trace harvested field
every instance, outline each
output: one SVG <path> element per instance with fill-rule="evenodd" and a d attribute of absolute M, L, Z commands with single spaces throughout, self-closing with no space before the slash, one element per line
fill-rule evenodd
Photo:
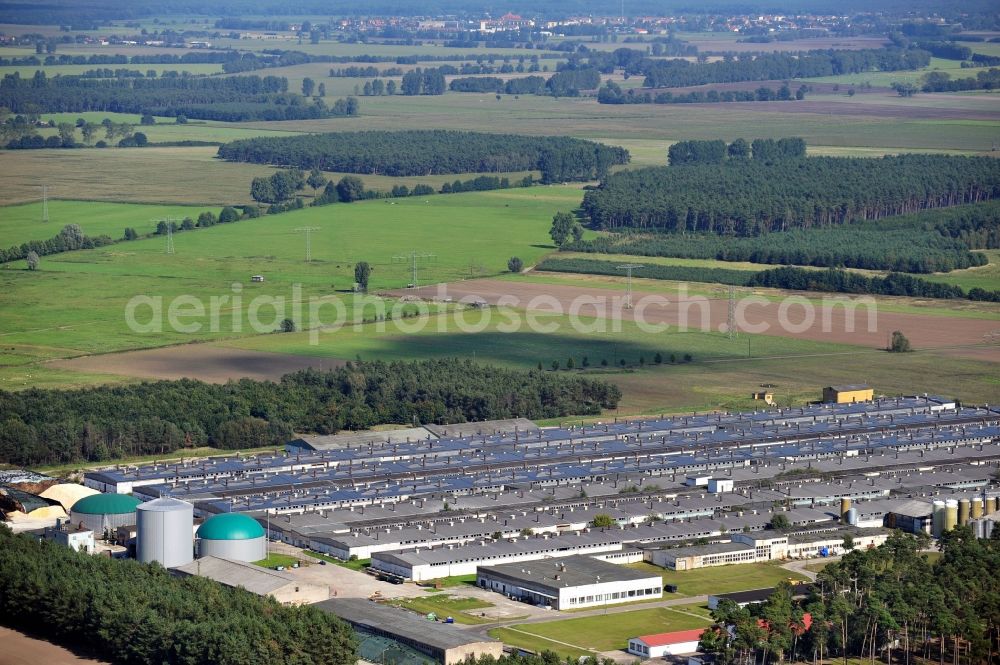
<path fill-rule="evenodd" d="M 0 655 L 0 665 L 58 665 L 81 664 L 101 665 L 107 662 L 80 656 L 65 648 L 5 627 L 0 627 L 0 641 L 3 645 Z"/>
<path fill-rule="evenodd" d="M 892 331 L 903 331 L 916 349 L 954 349 L 957 355 L 966 351 L 955 347 L 979 346 L 973 351 L 977 359 L 1000 361 L 1000 321 L 923 315 L 897 312 L 876 311 L 870 315 L 866 307 L 855 309 L 853 331 L 848 310 L 843 306 L 819 305 L 820 294 L 788 294 L 810 299 L 815 306 L 813 321 L 809 324 L 804 308 L 799 304 L 788 306 L 784 317 L 781 303 L 760 298 L 751 301 L 741 298 L 739 302 L 745 313 L 736 317 L 746 319 L 746 332 L 884 349 Z M 522 308 L 533 299 L 548 311 L 556 304 L 568 313 L 575 300 L 582 305 L 578 309 L 581 316 L 594 316 L 635 321 L 637 314 L 649 325 L 666 324 L 672 329 L 681 328 L 716 331 L 725 330 L 729 307 L 728 299 L 678 299 L 670 286 L 659 291 L 670 303 L 655 303 L 631 310 L 613 306 L 609 299 L 619 295 L 597 288 L 485 279 L 446 284 L 447 296 L 457 300 L 462 298 L 479 299 L 492 304 L 514 297 Z M 397 292 L 431 298 L 439 296 L 438 286 Z M 601 310 L 584 299 L 600 302 L 609 301 L 607 307 Z M 825 294 L 834 299 L 836 294 Z"/>
<path fill-rule="evenodd" d="M 714 35 L 705 35 L 703 39 L 698 36 L 685 36 L 685 39 L 698 46 L 699 53 L 719 53 L 792 52 L 826 49 L 847 50 L 855 50 L 879 48 L 887 43 L 886 39 L 879 37 L 818 37 L 765 43 L 737 42 L 735 38 L 720 38 Z"/>
<path fill-rule="evenodd" d="M 694 104 L 683 104 L 693 108 L 716 108 L 723 105 L 728 109 L 749 111 L 817 114 L 829 116 L 868 116 L 878 118 L 895 118 L 911 120 L 974 120 L 995 121 L 999 118 L 997 111 L 933 107 L 916 105 L 909 106 L 872 103 L 840 103 L 828 101 L 805 101 L 741 102 Z"/>
<path fill-rule="evenodd" d="M 174 380 L 184 378 L 192 378 L 211 383 L 221 383 L 242 378 L 261 380 L 277 380 L 283 375 L 306 368 L 329 369 L 344 364 L 341 360 L 227 348 L 205 345 L 182 345 L 162 348 L 83 357 L 55 361 L 49 364 L 64 369 L 92 373 L 104 373 L 145 378 Z"/>

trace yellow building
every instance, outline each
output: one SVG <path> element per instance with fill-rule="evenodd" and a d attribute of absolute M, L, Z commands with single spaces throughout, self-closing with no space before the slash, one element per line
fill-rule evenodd
<path fill-rule="evenodd" d="M 835 403 L 839 404 L 872 401 L 874 392 L 872 388 L 865 384 L 853 384 L 851 385 L 832 386 L 823 388 L 823 402 L 828 403 Z"/>

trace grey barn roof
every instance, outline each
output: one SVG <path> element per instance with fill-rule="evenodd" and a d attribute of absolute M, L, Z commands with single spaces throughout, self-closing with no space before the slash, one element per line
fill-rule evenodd
<path fill-rule="evenodd" d="M 659 578 L 658 573 L 649 573 L 602 561 L 589 556 L 577 555 L 554 560 L 543 560 L 531 562 L 501 564 L 478 567 L 479 574 L 493 574 L 554 589 L 594 584 L 598 577 L 602 583 L 654 578 Z"/>
<path fill-rule="evenodd" d="M 362 628 L 367 627 L 439 649 L 444 650 L 490 641 L 471 631 L 465 631 L 452 624 L 445 624 L 429 621 L 424 617 L 415 613 L 361 599 L 334 598 L 315 604 L 319 609 L 335 615 L 352 624 Z"/>

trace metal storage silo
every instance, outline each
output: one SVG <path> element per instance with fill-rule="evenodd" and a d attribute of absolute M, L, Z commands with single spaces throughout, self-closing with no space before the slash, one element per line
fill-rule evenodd
<path fill-rule="evenodd" d="M 997 511 L 997 497 L 987 497 L 985 503 L 985 514 L 990 514 Z"/>
<path fill-rule="evenodd" d="M 842 497 L 840 503 L 840 512 L 841 522 L 847 524 L 847 516 L 848 512 L 851 508 L 852 500 L 848 497 Z"/>
<path fill-rule="evenodd" d="M 858 521 L 858 512 L 856 508 L 851 508 L 847 510 L 845 517 L 846 523 L 849 525 L 856 526 Z"/>
<path fill-rule="evenodd" d="M 963 526 L 968 524 L 970 513 L 970 499 L 962 499 L 959 501 L 958 514 L 958 525 Z"/>
<path fill-rule="evenodd" d="M 977 519 L 983 517 L 984 502 L 983 498 L 979 497 L 971 499 L 971 512 L 970 517 L 973 519 Z"/>
<path fill-rule="evenodd" d="M 253 562 L 263 559 L 267 556 L 267 545 L 265 531 L 256 520 L 242 513 L 224 513 L 212 516 L 201 525 L 197 532 L 199 557 L 212 556 L 240 561 Z"/>
<path fill-rule="evenodd" d="M 105 531 L 116 529 L 121 526 L 132 525 L 136 523 L 136 507 L 140 502 L 132 496 L 123 494 L 105 494 L 87 496 L 74 503 L 70 511 L 70 520 L 73 525 L 83 525 L 88 529 L 93 530 L 99 538 Z"/>
<path fill-rule="evenodd" d="M 944 500 L 933 500 L 932 525 L 932 534 L 934 538 L 940 538 L 945 529 L 944 530 L 945 521 L 946 505 Z"/>
<path fill-rule="evenodd" d="M 139 561 L 147 563 L 155 561 L 168 568 L 183 565 L 193 560 L 193 508 L 192 504 L 173 498 L 166 497 L 157 499 L 141 504 L 137 508 L 137 524 L 136 557 Z"/>
<path fill-rule="evenodd" d="M 945 533 L 952 530 L 958 525 L 958 509 L 959 505 L 957 500 L 950 499 L 945 502 L 945 520 L 943 529 Z"/>

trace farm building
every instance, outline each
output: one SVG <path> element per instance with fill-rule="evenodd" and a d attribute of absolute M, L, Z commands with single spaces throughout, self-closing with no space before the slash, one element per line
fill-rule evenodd
<path fill-rule="evenodd" d="M 659 658 L 696 652 L 701 635 L 705 629 L 693 629 L 673 632 L 641 636 L 629 640 L 627 651 L 644 659 Z"/>
<path fill-rule="evenodd" d="M 316 607 L 337 616 L 351 625 L 355 630 L 361 644 L 360 650 L 362 658 L 375 662 L 381 662 L 380 655 L 385 658 L 385 662 L 404 662 L 403 658 L 390 658 L 396 652 L 406 653 L 411 649 L 442 665 L 455 665 L 465 662 L 467 658 L 488 655 L 498 658 L 503 654 L 503 644 L 498 641 L 482 638 L 472 631 L 464 631 L 451 624 L 432 622 L 414 613 L 360 599 L 338 599 L 334 598 L 317 603 Z M 366 649 L 366 643 L 370 640 L 385 645 L 380 654 L 378 650 Z"/>
<path fill-rule="evenodd" d="M 290 573 L 266 568 L 245 562 L 229 560 L 211 556 L 206 556 L 171 569 L 180 576 L 199 576 L 209 578 L 229 587 L 242 588 L 259 595 L 267 595 L 281 603 L 291 605 L 312 604 L 329 598 L 329 589 L 323 586 L 302 582 Z"/>
<path fill-rule="evenodd" d="M 86 527 L 75 527 L 58 519 L 55 527 L 45 527 L 43 534 L 43 538 L 78 551 L 93 554 L 96 548 L 94 532 Z"/>
<path fill-rule="evenodd" d="M 715 610 L 723 600 L 728 600 L 733 602 L 740 607 L 744 607 L 751 604 L 761 603 L 767 600 L 775 591 L 774 587 L 766 588 L 721 594 L 709 595 L 707 606 L 710 610 Z M 809 584 L 802 583 L 793 585 L 792 590 L 793 598 L 798 598 L 805 597 L 809 591 Z"/>
<path fill-rule="evenodd" d="M 874 394 L 874 389 L 865 384 L 848 384 L 850 385 L 831 386 L 823 388 L 823 402 L 837 404 L 846 404 L 872 401 Z"/>
<path fill-rule="evenodd" d="M 259 561 L 267 556 L 267 544 L 264 530 L 257 521 L 242 513 L 224 513 L 208 518 L 197 530 L 197 549 L 199 558 L 209 556 L 245 562 Z"/>
<path fill-rule="evenodd" d="M 479 567 L 477 574 L 477 586 L 506 595 L 513 599 L 559 610 L 574 609 L 658 598 L 662 595 L 662 579 L 660 575 L 653 575 L 585 556 L 570 556 L 557 561 L 545 560 L 528 563 L 516 563 Z"/>

